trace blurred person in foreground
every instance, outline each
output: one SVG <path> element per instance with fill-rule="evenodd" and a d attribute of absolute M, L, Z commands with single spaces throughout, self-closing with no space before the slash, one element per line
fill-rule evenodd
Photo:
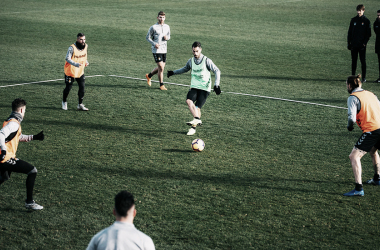
<path fill-rule="evenodd" d="M 110 226 L 97 233 L 91 240 L 86 250 L 122 249 L 139 250 L 155 250 L 154 244 L 151 238 L 137 229 L 135 227 L 133 223 L 136 213 L 134 198 L 132 194 L 126 191 L 120 191 L 115 197 L 115 206 L 113 211 L 116 221 Z"/>

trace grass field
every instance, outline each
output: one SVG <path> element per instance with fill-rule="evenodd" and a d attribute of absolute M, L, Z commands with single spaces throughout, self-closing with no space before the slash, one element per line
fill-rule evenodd
<path fill-rule="evenodd" d="M 350 73 L 350 54 L 346 47 L 346 37 L 350 19 L 356 15 L 356 1 L 298 0 L 221 0 L 187 1 L 169 0 L 157 1 L 113 0 L 63 1 L 41 0 L 30 1 L 4 0 L 0 11 L 0 110 L 1 120 L 9 116 L 11 103 L 17 96 L 27 100 L 28 106 L 23 125 L 23 134 L 45 133 L 45 140 L 20 144 L 17 156 L 38 168 L 34 199 L 45 208 L 41 211 L 27 212 L 24 207 L 26 175 L 13 174 L 11 179 L 0 186 L 0 249 L 85 249 L 94 234 L 113 223 L 113 198 L 116 193 L 125 189 L 134 193 L 137 204 L 136 227 L 151 237 L 157 249 L 374 249 L 378 244 L 379 230 L 379 187 L 365 186 L 365 197 L 346 198 L 341 195 L 354 188 L 354 180 L 348 156 L 361 133 L 357 125 L 352 133 L 346 130 L 347 119 L 345 79 Z M 190 76 L 186 74 L 166 78 L 168 91 L 160 91 L 156 81 L 150 89 L 142 79 L 155 66 L 146 34 L 160 10 L 165 10 L 171 33 L 166 70 L 180 69 L 192 55 L 191 44 L 196 40 L 202 42 L 203 52 L 221 69 L 221 96 L 211 94 L 202 110 L 202 125 L 194 136 L 186 136 L 186 122 L 192 119 L 185 102 Z M 86 92 L 84 102 L 90 112 L 76 112 L 78 86 L 74 86 L 68 98 L 69 111 L 61 110 L 64 59 L 69 45 L 75 41 L 77 32 L 85 33 L 89 49 L 89 66 L 86 70 Z M 378 76 L 373 34 L 367 49 L 367 83 L 362 86 L 380 96 L 380 85 L 372 83 Z M 380 7 L 377 0 L 367 0 L 365 15 L 373 22 Z M 371 158 L 366 155 L 363 159 L 363 181 L 373 177 Z M 191 141 L 196 138 L 204 139 L 207 148 L 201 153 L 191 151 Z M 304 103 L 265 98 L 261 96 L 300 101 Z"/>

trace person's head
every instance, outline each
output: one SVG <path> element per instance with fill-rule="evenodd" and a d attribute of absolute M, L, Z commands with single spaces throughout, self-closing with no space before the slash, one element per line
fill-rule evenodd
<path fill-rule="evenodd" d="M 356 7 L 357 13 L 359 17 L 363 16 L 365 10 L 365 6 L 361 4 Z"/>
<path fill-rule="evenodd" d="M 380 10 L 378 10 L 377 13 L 377 19 L 379 19 L 380 21 Z"/>
<path fill-rule="evenodd" d="M 26 106 L 26 101 L 20 98 L 15 99 L 12 103 L 12 111 L 20 113 L 24 118 Z"/>
<path fill-rule="evenodd" d="M 347 91 L 351 94 L 353 90 L 357 88 L 362 86 L 362 84 L 361 79 L 360 81 L 361 75 L 359 74 L 355 76 L 353 75 L 349 76 L 346 81 Z"/>
<path fill-rule="evenodd" d="M 196 43 L 195 41 L 192 45 L 192 51 L 195 58 L 199 58 L 201 54 L 202 50 L 201 43 L 196 41 Z"/>
<path fill-rule="evenodd" d="M 163 24 L 166 18 L 165 13 L 162 11 L 159 12 L 157 17 L 158 21 L 159 24 Z"/>
<path fill-rule="evenodd" d="M 133 220 L 133 219 L 136 214 L 134 199 L 133 195 L 127 191 L 123 191 L 119 192 L 115 197 L 115 202 L 114 213 L 116 217 L 129 218 Z"/>
<path fill-rule="evenodd" d="M 85 35 L 82 33 L 78 33 L 77 36 L 77 44 L 82 45 L 80 46 L 84 46 L 86 41 Z"/>

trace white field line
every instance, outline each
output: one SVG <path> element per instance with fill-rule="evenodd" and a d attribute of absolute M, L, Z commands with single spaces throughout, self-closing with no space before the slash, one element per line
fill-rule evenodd
<path fill-rule="evenodd" d="M 342 109 L 347 109 L 348 108 L 336 106 L 323 104 L 309 102 L 293 100 L 266 96 L 257 95 L 241 93 L 233 92 L 228 92 L 222 91 L 223 93 L 230 94 L 246 96 L 256 97 L 269 99 L 285 101 L 299 103 L 312 105 L 328 107 Z M 112 75 L 108 75 L 111 77 L 116 77 L 130 79 L 138 80 L 142 81 L 146 81 L 146 79 L 137 78 L 122 76 Z M 179 84 L 175 83 L 165 82 L 164 83 L 173 85 L 190 87 L 190 85 Z M 159 81 L 152 80 L 152 82 L 157 82 Z"/>
<path fill-rule="evenodd" d="M 25 85 L 38 83 L 53 82 L 58 81 L 62 81 L 65 79 L 53 79 L 55 80 L 51 80 L 39 81 L 33 82 L 23 83 L 10 85 L 0 86 L 0 88 L 11 87 Z M 89 77 L 95 77 L 104 76 L 102 75 L 94 75 L 92 76 L 86 76 L 86 78 Z"/>
<path fill-rule="evenodd" d="M 246 96 L 263 98 L 268 99 L 284 101 L 298 103 L 311 105 L 327 107 L 341 109 L 346 109 L 348 108 L 336 106 L 323 104 L 308 102 L 295 100 L 280 98 L 265 96 L 249 94 L 233 92 L 229 92 L 221 91 L 226 94 L 230 94 Z M 16 84 L 10 85 L 0 86 L 0 88 L 11 87 L 25 85 L 39 83 L 61 81 L 65 79 L 56 79 L 54 80 L 49 80 L 32 82 Z M 124 76 L 112 75 L 108 75 L 109 77 L 113 77 L 130 79 L 142 81 L 146 81 L 146 79 L 137 78 Z M 190 85 L 181 84 L 168 82 L 164 82 L 165 84 L 169 84 L 173 85 L 180 86 L 190 87 Z M 90 76 L 86 76 L 86 78 L 97 77 L 102 77 L 105 75 L 94 75 Z M 159 81 L 151 80 L 154 82 L 158 82 Z"/>

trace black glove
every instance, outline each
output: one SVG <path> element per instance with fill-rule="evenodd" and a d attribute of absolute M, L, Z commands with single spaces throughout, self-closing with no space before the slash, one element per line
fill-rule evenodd
<path fill-rule="evenodd" d="M 350 44 L 347 45 L 348 50 L 351 50 L 352 49 L 352 45 Z"/>
<path fill-rule="evenodd" d="M 222 92 L 221 91 L 220 86 L 218 85 L 219 86 L 214 85 L 214 90 L 217 96 L 218 95 Z"/>
<path fill-rule="evenodd" d="M 174 75 L 174 72 L 172 71 L 168 71 L 167 74 L 168 79 L 170 76 Z"/>
<path fill-rule="evenodd" d="M 43 141 L 44 139 L 44 135 L 42 130 L 41 132 L 36 135 L 33 135 L 33 140 L 38 140 Z"/>
<path fill-rule="evenodd" d="M 6 150 L 1 150 L 0 157 L 0 161 L 4 160 L 4 159 L 6 155 Z"/>
<path fill-rule="evenodd" d="M 348 131 L 352 131 L 354 128 L 353 126 L 347 126 Z"/>

